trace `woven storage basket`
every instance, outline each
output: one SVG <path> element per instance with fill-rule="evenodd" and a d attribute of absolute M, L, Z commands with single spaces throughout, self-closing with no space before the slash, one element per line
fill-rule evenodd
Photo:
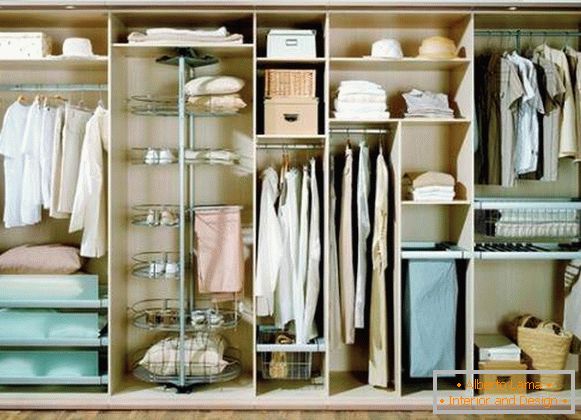
<path fill-rule="evenodd" d="M 278 97 L 306 97 L 315 98 L 316 70 L 278 69 L 267 69 L 265 72 L 265 97 L 269 98 Z"/>
<path fill-rule="evenodd" d="M 530 360 L 532 369 L 543 370 L 562 370 L 565 366 L 572 339 L 572 334 L 564 330 L 562 335 L 555 334 L 552 327 L 558 325 L 551 322 L 544 322 L 540 324 L 535 328 L 531 328 L 523 326 L 530 317 L 523 317 L 517 329 L 517 343 L 524 353 Z M 565 375 L 559 374 L 544 374 L 542 375 L 532 375 L 532 380 L 542 383 L 546 390 L 557 391 L 563 389 Z"/>

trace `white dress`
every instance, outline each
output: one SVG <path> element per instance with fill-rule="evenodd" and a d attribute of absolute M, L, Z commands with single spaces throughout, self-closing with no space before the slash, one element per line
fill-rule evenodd
<path fill-rule="evenodd" d="M 24 165 L 22 187 L 21 215 L 22 221 L 25 225 L 33 225 L 40 222 L 42 217 L 41 169 L 40 164 L 41 137 L 42 135 L 42 106 L 37 97 L 29 110 L 27 118 L 25 131 L 22 141 L 22 152 L 24 155 Z"/>

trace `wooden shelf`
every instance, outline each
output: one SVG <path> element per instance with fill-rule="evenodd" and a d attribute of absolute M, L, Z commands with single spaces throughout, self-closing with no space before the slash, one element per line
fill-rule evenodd
<path fill-rule="evenodd" d="M 402 200 L 402 205 L 406 205 L 415 206 L 419 205 L 424 206 L 428 206 L 455 205 L 469 205 L 472 203 L 468 200 L 464 200 L 442 201 L 420 201 L 406 200 Z"/>
<path fill-rule="evenodd" d="M 264 140 L 268 141 L 269 140 L 307 140 L 311 139 L 316 140 L 324 140 L 327 136 L 322 134 L 320 135 L 268 135 L 262 134 L 260 135 L 256 135 L 256 138 L 259 142 Z"/>
<path fill-rule="evenodd" d="M 360 69 L 368 71 L 387 71 L 391 70 L 404 71 L 424 71 L 447 70 L 463 67 L 467 67 L 471 60 L 467 58 L 443 59 L 428 59 L 412 57 L 406 57 L 398 59 L 366 58 L 362 57 L 337 57 L 329 59 L 332 68 L 353 70 Z"/>
<path fill-rule="evenodd" d="M 101 71 L 106 71 L 108 64 L 108 57 L 102 56 L 94 58 L 88 59 L 80 58 L 67 58 L 69 59 L 47 57 L 40 59 L 16 59 L 0 60 L 0 70 L 6 70 L 31 71 L 43 70 L 41 71 L 82 71 L 86 70 Z"/>
<path fill-rule="evenodd" d="M 322 57 L 312 58 L 277 58 L 257 57 L 256 60 L 258 64 L 316 64 L 325 63 L 326 59 Z"/>
<path fill-rule="evenodd" d="M 171 55 L 175 53 L 175 48 L 194 48 L 199 54 L 207 54 L 215 56 L 219 58 L 233 58 L 246 57 L 251 58 L 253 53 L 254 45 L 252 44 L 169 44 L 165 43 L 155 44 L 140 44 L 116 43 L 112 45 L 114 49 L 120 51 L 124 56 L 129 57 L 145 58 L 156 57 L 163 55 Z"/>

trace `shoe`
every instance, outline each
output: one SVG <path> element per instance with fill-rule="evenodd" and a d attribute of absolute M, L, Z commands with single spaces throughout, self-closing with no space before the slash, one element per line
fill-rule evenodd
<path fill-rule="evenodd" d="M 179 274 L 179 264 L 176 262 L 167 262 L 165 265 L 165 276 L 170 278 L 175 277 Z"/>
<path fill-rule="evenodd" d="M 148 214 L 146 219 L 146 223 L 150 226 L 158 226 L 159 224 L 159 214 L 156 210 L 152 209 L 149 209 Z"/>
<path fill-rule="evenodd" d="M 159 155 L 159 164 L 171 164 L 171 163 L 175 162 L 175 157 L 171 151 L 170 149 L 166 148 L 160 150 Z"/>
<path fill-rule="evenodd" d="M 179 221 L 179 217 L 173 212 L 171 210 L 163 209 L 161 213 L 161 224 L 164 226 L 174 226 L 178 225 Z"/>
<path fill-rule="evenodd" d="M 147 152 L 144 159 L 145 164 L 150 165 L 152 165 L 159 164 L 159 160 L 160 158 L 159 153 L 156 149 L 152 148 L 148 148 Z"/>

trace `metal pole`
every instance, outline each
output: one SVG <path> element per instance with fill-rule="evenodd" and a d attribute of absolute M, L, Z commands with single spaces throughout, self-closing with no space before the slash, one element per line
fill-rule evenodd
<path fill-rule="evenodd" d="M 46 92 L 50 91 L 59 92 L 99 92 L 108 91 L 108 84 L 0 84 L 0 91 L 9 92 L 9 91 L 22 92 Z"/>
<path fill-rule="evenodd" d="M 178 102 L 179 106 L 178 121 L 179 161 L 179 265 L 180 269 L 179 298 L 179 386 L 185 386 L 185 300 L 185 168 L 185 125 L 186 121 L 185 108 L 185 93 L 184 89 L 185 83 L 185 60 L 183 56 L 179 56 L 179 93 Z"/>
<path fill-rule="evenodd" d="M 189 238 L 190 242 L 188 259 L 193 268 L 195 257 L 194 258 L 195 246 L 195 215 L 194 211 L 195 201 L 195 165 L 188 165 L 189 177 L 189 207 L 188 215 L 190 216 L 189 225 Z M 195 147 L 195 120 L 194 116 L 191 112 L 188 117 L 189 121 L 189 136 L 188 147 L 193 150 Z M 192 271 L 189 287 L 189 310 L 192 311 L 195 309 L 195 278 L 196 274 Z M 195 77 L 195 69 L 190 68 L 189 74 L 190 78 Z M 196 268 L 197 266 L 197 259 L 196 261 Z"/>

